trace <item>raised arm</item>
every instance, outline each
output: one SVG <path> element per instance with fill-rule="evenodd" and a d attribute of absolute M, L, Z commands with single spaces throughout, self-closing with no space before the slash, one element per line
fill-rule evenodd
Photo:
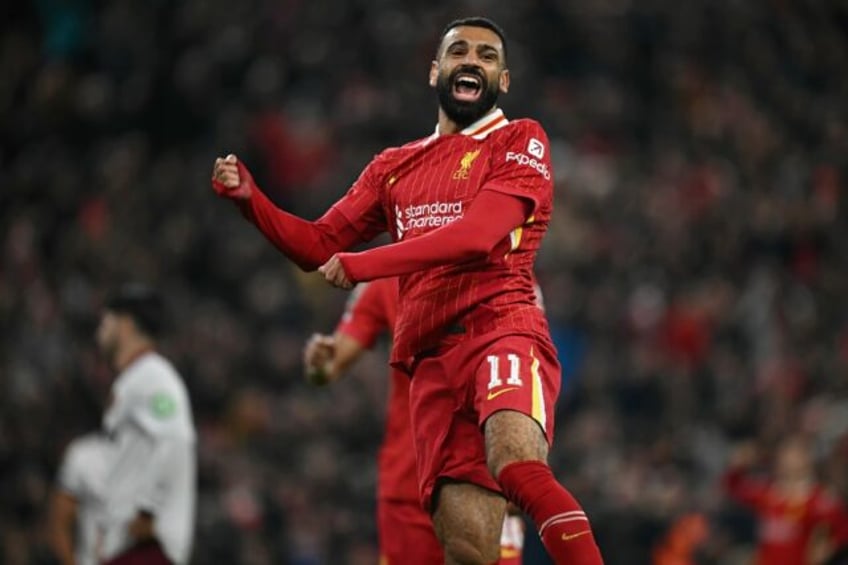
<path fill-rule="evenodd" d="M 211 185 L 218 195 L 232 200 L 239 208 L 244 216 L 256 226 L 270 242 L 303 270 L 311 271 L 327 261 L 333 254 L 347 249 L 357 243 L 370 240 L 380 232 L 385 224 L 379 204 L 365 187 L 355 187 L 316 221 L 308 221 L 276 207 L 259 188 L 245 165 L 232 154 L 215 160 Z"/>

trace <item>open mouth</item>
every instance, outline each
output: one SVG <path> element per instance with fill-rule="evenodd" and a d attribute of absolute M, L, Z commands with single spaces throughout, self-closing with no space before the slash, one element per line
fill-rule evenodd
<path fill-rule="evenodd" d="M 458 100 L 469 102 L 473 102 L 480 98 L 483 84 L 480 77 L 476 75 L 468 73 L 458 73 L 454 79 L 453 84 L 453 91 L 454 97 Z"/>

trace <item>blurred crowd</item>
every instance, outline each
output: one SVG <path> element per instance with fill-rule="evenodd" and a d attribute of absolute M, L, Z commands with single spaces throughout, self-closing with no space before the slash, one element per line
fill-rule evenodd
<path fill-rule="evenodd" d="M 200 437 L 200 487 L 194 563 L 376 564 L 374 515 L 375 457 L 382 430 L 386 369 L 384 343 L 345 381 L 326 389 L 312 389 L 302 380 L 301 349 L 310 332 L 332 330 L 347 294 L 292 266 L 208 186 L 213 159 L 230 151 L 239 155 L 277 204 L 314 219 L 350 185 L 366 162 L 383 147 L 430 134 L 436 121 L 436 99 L 425 80 L 442 25 L 458 16 L 486 14 L 506 27 L 513 84 L 502 104 L 508 116 L 538 118 L 551 138 L 557 189 L 555 215 L 537 265 L 548 314 L 566 372 L 551 463 L 591 514 L 608 565 L 647 565 L 665 532 L 698 517 L 698 564 L 748 564 L 754 529 L 751 518 L 727 501 L 718 481 L 735 443 L 751 439 L 768 455 L 787 435 L 801 433 L 814 453 L 821 480 L 848 499 L 848 245 L 845 189 L 848 170 L 848 6 L 837 0 L 663 0 L 403 1 L 42 0 L 3 4 L 0 44 L 0 447 L 0 563 L 49 564 L 43 529 L 45 503 L 63 448 L 72 437 L 97 427 L 112 376 L 94 348 L 92 331 L 105 293 L 127 279 L 148 281 L 166 292 L 173 327 L 162 345 L 188 383 Z"/>

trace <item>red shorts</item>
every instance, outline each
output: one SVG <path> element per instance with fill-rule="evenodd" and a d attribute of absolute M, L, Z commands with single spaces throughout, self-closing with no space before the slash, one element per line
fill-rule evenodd
<path fill-rule="evenodd" d="M 379 499 L 377 504 L 378 532 L 380 551 L 380 565 L 427 565 L 444 562 L 444 555 L 435 533 L 430 516 L 426 513 L 416 501 L 407 501 Z"/>
<path fill-rule="evenodd" d="M 171 562 L 163 551 L 158 541 L 153 540 L 139 543 L 118 556 L 106 562 L 104 565 L 171 565 Z"/>
<path fill-rule="evenodd" d="M 482 427 L 488 417 L 498 410 L 514 410 L 532 417 L 542 428 L 549 443 L 553 440 L 554 405 L 560 390 L 561 372 L 554 348 L 549 340 L 539 336 L 490 333 L 482 336 L 442 347 L 436 353 L 418 357 L 414 366 L 410 392 L 411 413 L 418 466 L 419 490 L 423 507 L 430 509 L 433 492 L 438 480 L 447 479 L 472 483 L 499 493 L 500 488 L 487 469 Z"/>

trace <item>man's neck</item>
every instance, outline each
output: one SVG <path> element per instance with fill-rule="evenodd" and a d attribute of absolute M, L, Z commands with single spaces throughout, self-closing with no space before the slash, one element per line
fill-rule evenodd
<path fill-rule="evenodd" d="M 153 351 L 154 345 L 150 340 L 144 339 L 137 339 L 128 343 L 117 351 L 113 362 L 113 366 L 117 373 L 121 373 L 136 360 L 147 352 Z"/>
<path fill-rule="evenodd" d="M 471 124 L 469 124 L 462 126 L 458 124 L 447 116 L 440 106 L 438 114 L 438 131 L 439 135 L 447 135 L 459 133 Z M 476 122 L 488 115 L 497 110 L 497 105 L 493 105 L 489 110 L 475 121 Z"/>

